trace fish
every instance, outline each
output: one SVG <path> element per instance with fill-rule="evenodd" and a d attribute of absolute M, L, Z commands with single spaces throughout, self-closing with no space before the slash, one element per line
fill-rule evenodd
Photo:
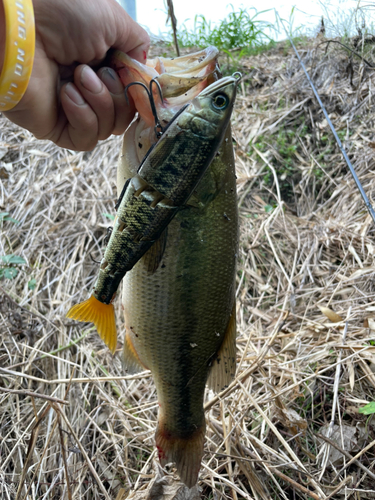
<path fill-rule="evenodd" d="M 121 300 L 124 311 L 125 329 L 123 360 L 127 373 L 136 373 L 145 369 L 151 370 L 159 401 L 158 419 L 155 440 L 161 465 L 174 462 L 183 483 L 190 488 L 196 484 L 202 460 L 205 440 L 205 418 L 203 405 L 206 384 L 217 393 L 229 384 L 235 375 L 236 363 L 236 311 L 235 298 L 236 264 L 239 237 L 235 166 L 231 129 L 228 122 L 220 148 L 189 198 L 184 209 L 178 211 L 155 243 L 123 278 Z M 209 48 L 194 54 L 171 60 L 156 58 L 144 66 L 122 54 L 116 54 L 114 65 L 125 86 L 135 80 L 147 84 L 161 72 L 159 80 L 163 91 L 163 102 L 155 95 L 158 114 L 168 122 L 178 109 L 218 78 L 217 49 Z M 147 149 L 155 140 L 153 116 L 141 100 L 143 88 L 134 86 L 130 88 L 139 116 L 125 134 L 117 175 L 118 193 L 122 191 L 126 179 L 134 177 Z"/>
<path fill-rule="evenodd" d="M 116 221 L 100 265 L 99 274 L 90 297 L 85 301 L 72 307 L 67 313 L 67 317 L 81 321 L 92 322 L 103 340 L 114 353 L 117 345 L 117 334 L 113 301 L 120 283 L 125 275 L 154 244 L 179 210 L 184 209 L 189 198 L 217 152 L 230 119 L 236 93 L 238 77 L 232 76 L 213 82 L 175 114 L 164 128 L 160 138 L 149 150 L 135 173 L 126 183 L 120 197 Z"/>

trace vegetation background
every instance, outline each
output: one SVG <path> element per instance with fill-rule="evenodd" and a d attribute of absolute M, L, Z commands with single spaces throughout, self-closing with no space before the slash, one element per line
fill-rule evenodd
<path fill-rule="evenodd" d="M 224 74 L 240 70 L 243 75 L 233 122 L 241 228 L 237 289 L 238 369 L 235 381 L 221 395 L 206 394 L 207 442 L 198 491 L 186 492 L 169 467 L 165 483 L 154 482 L 160 476 L 153 442 L 158 404 L 150 373 L 125 377 L 118 354 L 113 358 L 91 327 L 66 320 L 65 314 L 71 304 L 86 296 L 96 276 L 96 263 L 103 251 L 103 241 L 113 213 L 116 163 L 122 139 L 110 138 L 88 154 L 62 150 L 0 118 L 0 497 L 6 499 L 103 499 L 168 496 L 181 498 L 236 499 L 375 499 L 374 478 L 375 412 L 375 256 L 374 227 L 289 42 L 273 42 L 261 17 L 243 9 L 233 13 L 216 29 L 199 16 L 193 33 L 181 28 L 177 35 L 183 51 L 192 51 L 209 44 L 217 44 L 222 52 L 221 63 Z M 312 36 L 305 37 L 300 30 L 289 29 L 365 189 L 372 201 L 375 193 L 374 52 L 371 11 L 357 10 L 343 29 L 327 17 Z M 154 44 L 154 54 L 174 55 L 171 38 Z"/>

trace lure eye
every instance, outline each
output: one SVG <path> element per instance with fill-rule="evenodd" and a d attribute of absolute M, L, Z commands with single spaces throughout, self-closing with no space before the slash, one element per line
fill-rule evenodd
<path fill-rule="evenodd" d="M 227 107 L 229 103 L 229 99 L 227 95 L 223 94 L 217 94 L 217 95 L 213 97 L 212 104 L 215 109 L 219 110 L 223 110 Z"/>

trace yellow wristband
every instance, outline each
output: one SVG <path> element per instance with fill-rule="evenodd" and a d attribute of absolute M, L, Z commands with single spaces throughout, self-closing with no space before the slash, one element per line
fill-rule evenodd
<path fill-rule="evenodd" d="M 0 77 L 0 111 L 7 111 L 15 107 L 22 98 L 27 88 L 31 73 L 33 64 L 35 49 L 35 29 L 34 14 L 32 0 L 0 0 L 3 1 L 5 16 L 5 27 L 6 35 L 5 50 L 3 68 Z"/>

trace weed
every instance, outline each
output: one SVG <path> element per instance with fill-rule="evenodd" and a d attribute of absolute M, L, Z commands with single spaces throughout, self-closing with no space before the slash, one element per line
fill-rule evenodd
<path fill-rule="evenodd" d="M 0 278 L 14 279 L 18 274 L 19 270 L 18 266 L 26 264 L 26 260 L 21 257 L 13 254 L 6 255 L 0 256 Z"/>
<path fill-rule="evenodd" d="M 115 216 L 111 214 L 106 213 L 102 213 L 103 216 L 111 220 L 112 222 L 115 218 Z"/>
<path fill-rule="evenodd" d="M 0 256 L 0 278 L 14 279 L 18 275 L 19 271 L 19 267 L 18 266 L 26 264 L 26 260 L 21 257 L 13 254 L 9 254 Z M 11 217 L 8 212 L 0 212 L 0 221 L 1 225 L 6 222 L 9 222 L 15 224 L 19 224 L 19 221 Z"/>
<path fill-rule="evenodd" d="M 259 20 L 258 17 L 263 12 L 258 12 L 254 9 L 255 13 L 252 17 L 248 10 L 241 8 L 237 13 L 232 5 L 232 12 L 215 26 L 202 15 L 195 16 L 194 23 L 194 27 L 192 31 L 187 28 L 185 23 L 180 27 L 177 34 L 179 45 L 186 47 L 205 47 L 209 45 L 213 45 L 224 52 L 235 49 L 240 49 L 240 56 L 247 54 L 252 50 L 257 49 L 267 44 L 272 40 L 269 36 L 265 34 L 265 30 L 272 30 L 273 26 L 269 23 Z M 169 36 L 171 39 L 171 32 Z"/>

